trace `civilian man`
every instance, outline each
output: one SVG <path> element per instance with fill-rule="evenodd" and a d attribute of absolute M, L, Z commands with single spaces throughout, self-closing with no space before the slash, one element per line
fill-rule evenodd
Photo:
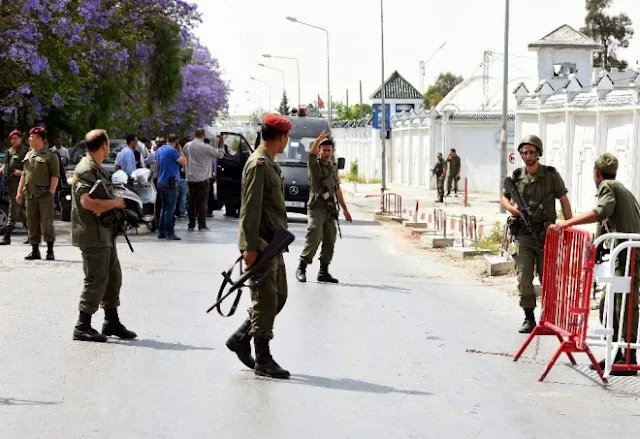
<path fill-rule="evenodd" d="M 167 143 L 156 151 L 156 159 L 158 171 L 158 190 L 161 196 L 162 206 L 160 215 L 158 239 L 178 240 L 182 239 L 175 235 L 174 226 L 174 215 L 178 197 L 180 173 L 180 167 L 187 165 L 187 160 L 179 143 L 177 135 L 169 134 Z"/>

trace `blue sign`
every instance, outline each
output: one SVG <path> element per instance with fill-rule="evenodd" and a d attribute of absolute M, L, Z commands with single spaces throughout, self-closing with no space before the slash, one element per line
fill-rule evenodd
<path fill-rule="evenodd" d="M 373 125 L 374 129 L 381 129 L 382 120 L 381 119 L 381 104 L 373 104 Z M 391 116 L 390 104 L 385 104 L 385 130 L 392 130 L 391 123 Z"/>

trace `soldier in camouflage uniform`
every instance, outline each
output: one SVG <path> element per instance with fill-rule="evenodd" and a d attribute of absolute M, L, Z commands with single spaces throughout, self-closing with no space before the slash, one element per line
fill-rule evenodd
<path fill-rule="evenodd" d="M 442 203 L 444 196 L 444 184 L 446 175 L 447 167 L 446 161 L 444 159 L 442 153 L 437 153 L 437 159 L 436 164 L 432 171 L 437 179 L 437 184 L 438 202 Z"/>
<path fill-rule="evenodd" d="M 616 180 L 618 161 L 616 157 L 609 153 L 605 153 L 596 160 L 594 166 L 594 179 L 597 189 L 597 205 L 590 211 L 569 220 L 559 221 L 556 227 L 560 229 L 585 224 L 598 223 L 599 233 L 627 233 L 640 234 L 640 206 L 632 193 L 620 182 Z M 640 285 L 640 251 L 636 251 L 635 271 L 629 275 L 634 276 L 634 282 L 630 296 L 632 300 L 631 335 L 630 340 L 626 340 L 628 320 L 625 318 L 623 329 L 623 339 L 632 343 L 636 343 L 639 314 L 638 305 Z M 616 294 L 613 326 L 614 334 L 614 341 L 618 339 L 619 320 L 621 309 L 621 296 Z M 625 276 L 626 250 L 617 257 L 615 276 Z M 618 350 L 615 360 L 616 364 L 625 364 L 626 354 Z M 613 371 L 611 375 L 624 376 L 637 375 L 637 371 Z M 603 321 L 605 294 L 602 294 L 600 300 L 600 320 Z M 631 364 L 637 364 L 635 348 L 630 350 Z M 599 363 L 602 370 L 605 366 L 604 360 Z"/>
<path fill-rule="evenodd" d="M 90 191 L 99 178 L 108 185 L 110 181 L 109 174 L 102 166 L 103 161 L 108 158 L 110 150 L 109 141 L 106 131 L 98 129 L 85 134 L 87 153 L 76 166 L 73 178 L 72 189 L 71 233 L 72 237 L 72 245 L 80 248 L 83 260 L 85 279 L 79 307 L 79 319 L 73 331 L 73 340 L 105 342 L 108 336 L 116 336 L 122 339 L 132 339 L 138 336 L 120 323 L 117 308 L 120 304 L 119 298 L 122 281 L 122 276 L 115 242 L 119 229 L 113 210 L 125 207 L 124 199 L 115 195 L 112 199 L 96 199 L 89 196 Z M 101 305 L 104 310 L 105 318 L 101 334 L 91 327 L 91 318 Z"/>
<path fill-rule="evenodd" d="M 342 208 L 346 221 L 351 223 L 352 219 L 346 206 L 340 186 L 340 181 L 337 168 L 331 160 L 334 146 L 333 142 L 324 130 L 311 147 L 308 159 L 308 174 L 310 190 L 310 197 L 308 203 L 308 226 L 305 247 L 301 253 L 299 266 L 296 273 L 296 278 L 301 282 L 306 282 L 306 267 L 311 264 L 321 242 L 320 268 L 317 278 L 319 282 L 338 283 L 338 280 L 332 277 L 329 272 L 328 267 L 333 257 L 337 231 L 336 225 L 337 217 L 337 202 Z"/>
<path fill-rule="evenodd" d="M 457 197 L 458 185 L 458 181 L 460 180 L 461 164 L 461 159 L 457 154 L 455 149 L 451 149 L 449 156 L 446 160 L 448 164 L 447 189 L 446 197 L 449 196 L 452 188 L 452 182 L 453 184 L 454 193 Z"/>
<path fill-rule="evenodd" d="M 251 268 L 258 258 L 259 252 L 264 250 L 274 235 L 277 226 L 287 227 L 287 215 L 284 200 L 284 188 L 282 172 L 275 159 L 275 155 L 283 152 L 288 142 L 291 125 L 289 120 L 277 114 L 269 114 L 264 117 L 261 133 L 261 144 L 248 159 L 244 167 L 242 181 L 239 233 L 239 248 L 242 253 L 247 268 Z M 290 373 L 275 362 L 270 353 L 269 343 L 273 336 L 274 319 L 286 304 L 288 289 L 283 255 L 281 254 L 270 261 L 271 268 L 270 275 L 258 285 L 251 285 L 252 307 L 249 311 L 249 317 L 226 342 L 227 347 L 236 354 L 243 364 L 253 369 L 256 375 L 277 378 L 290 378 Z M 251 357 L 250 337 L 254 337 L 256 358 Z"/>
<path fill-rule="evenodd" d="M 534 270 L 538 273 L 539 279 L 542 279 L 543 269 L 543 250 L 547 227 L 556 222 L 557 217 L 555 200 L 559 198 L 564 217 L 568 219 L 572 218 L 571 205 L 566 195 L 568 191 L 562 178 L 555 168 L 539 164 L 539 160 L 543 152 L 543 145 L 541 139 L 534 135 L 525 136 L 518 148 L 526 167 L 515 169 L 512 178 L 518 192 L 529 206 L 533 215 L 533 227 L 535 235 L 530 233 L 519 218 L 520 212 L 505 189 L 501 201 L 502 206 L 514 216 L 508 220 L 518 246 L 518 260 L 517 269 L 520 298 L 520 306 L 524 309 L 525 319 L 519 333 L 530 333 L 536 325 L 534 313 L 536 305 L 536 298 L 533 286 Z"/>
<path fill-rule="evenodd" d="M 26 220 L 23 207 L 17 202 L 16 198 L 19 184 L 23 168 L 23 161 L 27 153 L 27 148 L 22 145 L 22 133 L 17 130 L 13 130 L 9 135 L 11 146 L 6 153 L 4 169 L 0 169 L 0 173 L 4 174 L 4 181 L 5 187 L 9 200 L 9 215 L 7 227 L 3 238 L 0 245 L 10 245 L 12 234 L 18 221 L 21 221 L 26 224 Z"/>
<path fill-rule="evenodd" d="M 21 204 L 26 196 L 27 202 L 26 211 L 30 244 L 32 245 L 32 252 L 24 259 L 31 260 L 41 260 L 39 246 L 42 236 L 47 244 L 46 260 L 54 260 L 53 246 L 55 241 L 54 218 L 54 197 L 60 177 L 60 165 L 58 155 L 49 150 L 45 145 L 46 139 L 46 130 L 40 126 L 30 129 L 30 143 L 32 149 L 28 152 L 23 160 L 24 169 L 20 180 L 16 198 L 17 202 Z"/>

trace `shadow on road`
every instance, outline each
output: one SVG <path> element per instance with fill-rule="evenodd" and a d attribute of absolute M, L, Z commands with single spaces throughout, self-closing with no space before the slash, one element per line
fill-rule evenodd
<path fill-rule="evenodd" d="M 141 339 L 137 340 L 132 340 L 128 341 L 116 340 L 110 341 L 110 343 L 126 346 L 139 347 L 152 349 L 166 351 L 210 351 L 215 349 L 208 347 L 199 347 L 187 345 L 179 343 L 170 343 L 147 339 Z"/>
<path fill-rule="evenodd" d="M 408 390 L 402 390 L 387 386 L 356 380 L 345 378 L 337 378 L 339 379 L 297 374 L 293 374 L 287 382 L 291 383 L 316 387 L 357 392 L 374 393 L 380 394 L 397 393 L 422 396 L 433 395 L 432 393 L 428 392 Z"/>
<path fill-rule="evenodd" d="M 0 397 L 0 406 L 31 405 L 56 405 L 62 403 L 59 401 L 44 401 L 24 400 L 12 398 L 8 398 Z"/>
<path fill-rule="evenodd" d="M 379 284 L 372 284 L 350 283 L 341 283 L 335 286 L 341 287 L 345 287 L 365 289 L 372 289 L 384 291 L 401 293 L 406 294 L 411 294 L 412 290 L 407 288 L 389 285 Z M 315 283 L 320 283 L 319 281 Z"/>

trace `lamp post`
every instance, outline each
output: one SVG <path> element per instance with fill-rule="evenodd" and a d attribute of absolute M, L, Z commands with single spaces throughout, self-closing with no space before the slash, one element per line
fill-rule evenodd
<path fill-rule="evenodd" d="M 256 96 L 258 99 L 260 107 L 262 108 L 262 100 L 260 95 L 256 93 L 253 93 L 247 90 L 245 90 L 245 93 L 248 95 L 252 96 Z M 249 101 L 249 99 L 246 100 Z"/>
<path fill-rule="evenodd" d="M 314 25 L 299 21 L 298 19 L 294 17 L 289 16 L 285 18 L 292 22 L 297 23 L 320 30 L 324 31 L 326 33 L 327 51 L 327 96 L 328 102 L 327 106 L 328 112 L 328 119 L 330 123 L 332 119 L 332 104 L 331 99 L 330 76 L 330 63 L 329 40 L 329 35 L 328 30 Z"/>
<path fill-rule="evenodd" d="M 297 70 L 298 92 L 298 108 L 300 108 L 301 104 L 300 83 L 300 76 L 299 61 L 297 58 L 291 57 L 279 56 L 267 54 L 264 54 L 263 57 L 268 58 L 279 59 L 294 60 L 296 63 Z"/>
<path fill-rule="evenodd" d="M 501 147 L 500 168 L 499 191 L 498 193 L 501 194 L 503 190 L 503 182 L 507 174 L 507 129 L 508 107 L 508 62 L 509 40 L 509 12 L 510 2 L 509 0 L 505 0 L 505 18 L 504 41 L 504 53 L 503 57 L 504 61 L 503 72 L 503 91 L 502 114 L 502 124 Z M 500 203 L 500 213 L 505 213 L 505 209 Z"/>
<path fill-rule="evenodd" d="M 262 83 L 267 85 L 269 89 L 269 108 L 268 112 L 269 112 L 273 111 L 271 109 L 272 102 L 271 97 L 271 84 L 267 82 L 257 79 L 254 77 L 250 77 L 251 80 Z"/>
<path fill-rule="evenodd" d="M 423 93 L 425 92 L 424 88 L 424 84 L 425 68 L 427 63 L 445 46 L 447 42 L 445 40 L 441 46 L 432 53 L 426 61 L 420 61 L 420 73 L 421 77 L 420 81 L 420 92 Z"/>
<path fill-rule="evenodd" d="M 285 91 L 285 76 L 284 71 L 281 70 L 264 64 L 262 63 L 257 64 L 261 67 L 265 68 L 279 72 L 282 76 L 282 81 L 283 95 Z"/>
<path fill-rule="evenodd" d="M 383 196 L 386 189 L 386 144 L 385 140 L 386 134 L 386 113 L 385 94 L 386 96 L 385 85 L 384 58 L 384 23 L 383 0 L 380 1 L 381 25 L 381 92 L 381 146 L 382 152 L 381 175 L 381 181 L 382 185 L 381 190 L 381 202 L 382 210 L 384 210 L 383 203 L 384 198 Z"/>

